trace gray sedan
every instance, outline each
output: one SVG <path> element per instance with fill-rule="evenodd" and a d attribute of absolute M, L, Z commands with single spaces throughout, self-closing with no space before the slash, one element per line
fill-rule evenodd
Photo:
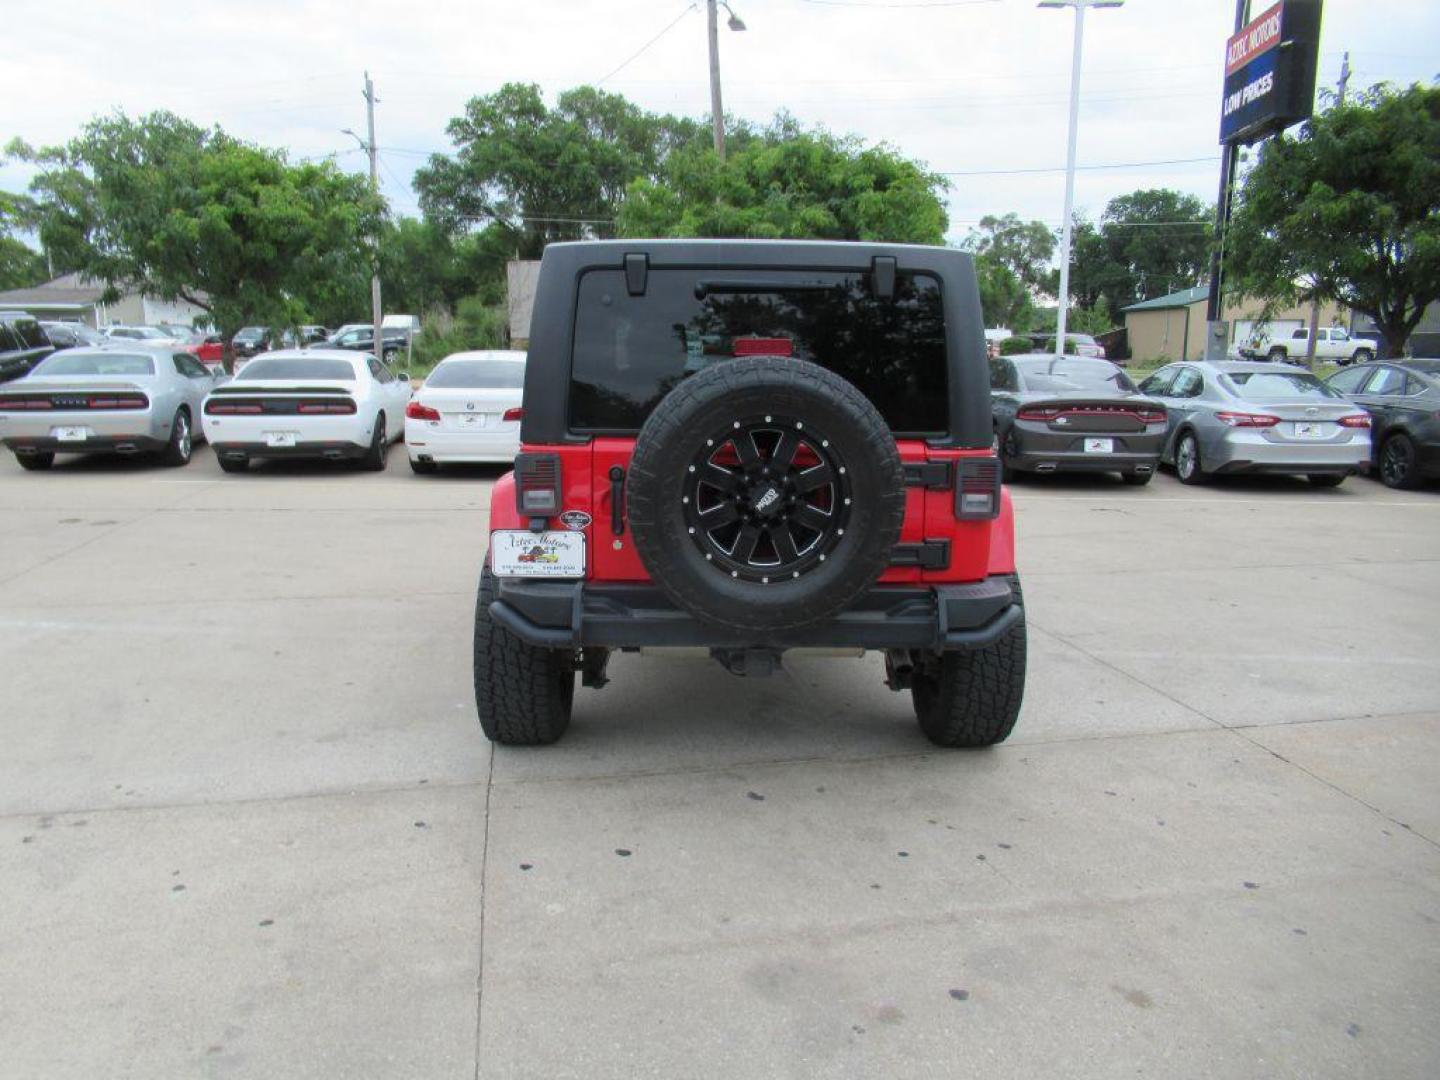
<path fill-rule="evenodd" d="M 206 395 L 226 377 L 213 375 L 195 357 L 172 346 L 151 346 L 132 341 L 95 347 L 79 347 L 52 354 L 25 377 L 0 387 L 0 440 L 15 453 L 21 466 L 28 470 L 49 469 L 57 452 L 86 454 L 158 452 L 165 464 L 187 465 L 196 439 L 203 437 L 201 404 Z"/>
<path fill-rule="evenodd" d="M 1143 486 L 1153 476 L 1167 428 L 1165 408 L 1158 401 L 1140 395 L 1128 375 L 1111 362 L 1096 358 L 1047 354 L 1023 354 L 991 359 L 991 401 L 997 451 L 1007 478 L 1015 472 L 1118 472 L 1126 483 Z"/>
<path fill-rule="evenodd" d="M 1302 369 L 1288 365 L 1248 362 L 1188 362 L 1169 365 L 1142 381 L 1140 390 L 1163 401 L 1169 413 L 1169 430 L 1161 460 L 1174 464 L 1178 478 L 1186 484 L 1202 483 L 1212 475 L 1236 473 L 1304 474 L 1316 486 L 1335 486 L 1369 462 L 1371 416 Z"/>

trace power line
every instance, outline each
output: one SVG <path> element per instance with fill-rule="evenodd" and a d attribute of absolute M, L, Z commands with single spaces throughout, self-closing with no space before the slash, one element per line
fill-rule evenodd
<path fill-rule="evenodd" d="M 596 82 L 594 86 L 598 87 L 622 70 L 641 55 L 664 36 L 688 14 L 695 10 L 695 4 L 692 2 L 658 33 L 628 57 L 618 66 Z"/>
<path fill-rule="evenodd" d="M 1210 163 L 1216 162 L 1220 158 L 1213 156 L 1192 158 L 1098 164 L 1076 166 L 1077 170 L 1091 171 L 1096 170 L 1122 169 L 1168 165 L 1190 164 L 1203 162 Z M 938 175 L 951 176 L 1013 175 L 1064 172 L 1066 167 L 1057 167 L 952 171 L 943 171 Z"/>

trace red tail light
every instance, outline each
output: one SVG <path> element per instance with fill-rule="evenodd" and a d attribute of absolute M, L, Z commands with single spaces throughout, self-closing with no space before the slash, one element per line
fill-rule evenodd
<path fill-rule="evenodd" d="M 1217 419 L 1230 426 L 1236 427 L 1270 428 L 1280 423 L 1280 418 L 1272 415 L 1220 411 L 1216 413 Z"/>
<path fill-rule="evenodd" d="M 523 516 L 547 517 L 560 512 L 561 470 L 559 455 L 542 453 L 519 453 L 515 459 L 515 489 L 517 510 Z"/>
<path fill-rule="evenodd" d="M 354 403 L 349 401 L 335 401 L 333 402 L 302 402 L 297 407 L 297 412 L 303 414 L 338 414 L 348 415 L 356 413 L 356 407 Z"/>
<path fill-rule="evenodd" d="M 1062 410 L 1057 407 L 1029 407 L 1020 409 L 1016 416 L 1018 420 L 1049 422 L 1059 416 Z"/>
<path fill-rule="evenodd" d="M 410 419 L 434 421 L 439 421 L 441 417 L 439 411 L 420 402 L 412 399 L 407 405 L 405 412 L 405 416 Z"/>
<path fill-rule="evenodd" d="M 1143 408 L 1136 411 L 1136 414 L 1141 421 L 1146 424 L 1165 423 L 1167 420 L 1167 413 L 1162 409 L 1155 409 Z"/>
<path fill-rule="evenodd" d="M 524 409 L 518 407 L 505 410 L 502 416 L 502 422 L 517 422 L 523 419 L 524 413 Z"/>
<path fill-rule="evenodd" d="M 132 409 L 145 408 L 149 401 L 145 397 L 137 395 L 103 396 L 97 395 L 90 395 L 88 399 L 89 407 L 95 409 Z"/>
<path fill-rule="evenodd" d="M 263 410 L 259 404 L 235 403 L 212 401 L 206 405 L 205 411 L 208 415 L 255 414 L 260 414 Z"/>
<path fill-rule="evenodd" d="M 1372 425 L 1372 421 L 1369 414 L 1359 414 L 1341 417 L 1338 421 L 1342 427 L 1353 428 L 1364 428 L 1369 429 Z"/>

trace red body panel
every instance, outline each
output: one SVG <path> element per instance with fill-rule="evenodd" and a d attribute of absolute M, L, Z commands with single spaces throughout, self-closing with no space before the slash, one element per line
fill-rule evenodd
<path fill-rule="evenodd" d="M 1000 515 L 993 520 L 960 521 L 955 519 L 955 490 L 930 490 L 916 486 L 907 489 L 907 507 L 901 535 L 902 544 L 944 539 L 951 541 L 949 566 L 935 571 L 906 566 L 888 569 L 879 580 L 882 584 L 971 582 L 1014 571 L 1014 532 L 1013 511 L 1008 491 L 1002 491 Z M 593 520 L 583 531 L 587 534 L 587 577 L 592 580 L 631 582 L 650 580 L 625 526 L 619 537 L 613 534 L 610 470 L 615 465 L 627 470 L 634 445 L 634 438 L 598 437 L 587 444 L 561 445 L 524 444 L 521 451 L 556 454 L 561 460 L 562 486 L 561 511 L 582 510 Z M 514 473 L 507 473 L 496 482 L 491 494 L 490 529 L 513 529 L 527 526 L 515 510 Z M 930 448 L 922 440 L 899 440 L 897 444 L 902 461 L 908 463 L 990 456 L 990 450 L 947 450 Z"/>

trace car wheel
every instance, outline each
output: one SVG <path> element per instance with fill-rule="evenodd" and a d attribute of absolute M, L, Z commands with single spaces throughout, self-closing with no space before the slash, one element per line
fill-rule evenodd
<path fill-rule="evenodd" d="M 388 451 L 388 441 L 386 437 L 385 415 L 382 411 L 377 417 L 370 446 L 360 461 L 361 468 L 367 471 L 381 472 L 385 470 Z"/>
<path fill-rule="evenodd" d="M 1204 483 L 1207 477 L 1202 464 L 1198 442 L 1193 432 L 1187 430 L 1181 434 L 1177 442 L 1175 452 L 1175 465 L 1177 478 L 1183 483 L 1193 485 Z"/>
<path fill-rule="evenodd" d="M 1380 452 L 1379 468 L 1380 478 L 1386 486 L 1396 489 L 1412 489 L 1418 486 L 1421 479 L 1416 464 L 1416 449 L 1412 440 L 1404 433 L 1397 433 L 1389 436 L 1382 445 Z"/>
<path fill-rule="evenodd" d="M 652 579 L 678 607 L 715 626 L 760 632 L 812 625 L 835 615 L 871 586 L 890 563 L 905 514 L 906 488 L 895 438 L 871 402 L 841 376 L 807 362 L 753 356 L 714 366 L 683 380 L 657 405 L 639 432 L 625 485 L 627 516 L 638 556 Z"/>
<path fill-rule="evenodd" d="M 1154 474 L 1153 470 L 1148 472 L 1126 472 L 1121 474 L 1122 480 L 1125 484 L 1132 486 L 1145 486 L 1150 482 Z"/>
<path fill-rule="evenodd" d="M 1287 361 L 1288 357 L 1286 350 L 1282 348 L 1272 348 L 1267 355 L 1268 362 L 1277 363 L 1282 363 Z"/>
<path fill-rule="evenodd" d="M 1324 488 L 1334 488 L 1340 486 L 1346 478 L 1344 474 L 1308 474 L 1307 479 L 1311 485 Z"/>
<path fill-rule="evenodd" d="M 532 646 L 492 621 L 488 609 L 497 596 L 496 580 L 487 565 L 482 568 L 474 623 L 473 660 L 475 700 L 481 728 L 491 741 L 507 745 L 541 745 L 555 742 L 565 733 L 570 723 L 574 692 L 574 652 Z"/>
<path fill-rule="evenodd" d="M 247 456 L 229 456 L 219 455 L 219 466 L 225 473 L 243 473 L 249 470 L 249 460 Z"/>
<path fill-rule="evenodd" d="M 29 453 L 17 454 L 16 458 L 21 468 L 30 471 L 41 471 L 50 469 L 54 461 L 55 453 L 48 451 Z"/>
<path fill-rule="evenodd" d="M 410 467 L 415 474 L 431 474 L 436 472 L 436 464 L 432 461 L 423 461 L 410 457 L 409 462 Z"/>
<path fill-rule="evenodd" d="M 1353 361 L 1360 364 L 1367 363 L 1373 360 L 1374 356 L 1373 351 L 1366 349 L 1359 349 L 1354 354 Z"/>
<path fill-rule="evenodd" d="M 1010 577 L 1016 601 L 1022 607 L 1022 617 L 994 643 L 982 649 L 964 652 L 949 652 L 918 659 L 911 689 L 913 705 L 921 731 L 935 744 L 946 747 L 978 748 L 997 744 L 1009 736 L 1018 717 L 1023 698 L 1026 671 L 1027 639 L 1019 577 Z"/>
<path fill-rule="evenodd" d="M 187 465 L 191 460 L 193 445 L 189 414 L 186 409 L 182 408 L 177 410 L 172 421 L 170 439 L 160 456 L 162 464 L 174 467 Z"/>

